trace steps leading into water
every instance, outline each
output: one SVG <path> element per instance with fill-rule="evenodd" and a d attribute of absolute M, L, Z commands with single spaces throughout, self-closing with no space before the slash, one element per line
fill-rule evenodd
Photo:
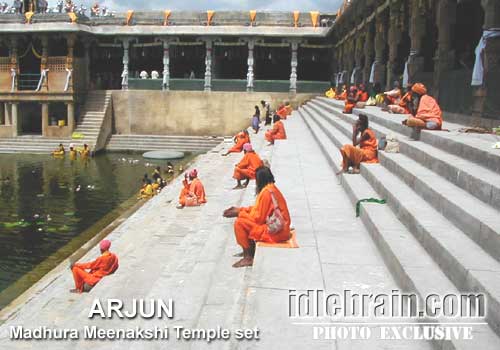
<path fill-rule="evenodd" d="M 225 139 L 221 137 L 189 136 L 145 135 L 112 135 L 106 147 L 107 150 L 112 151 L 145 151 L 166 149 L 195 152 L 200 151 L 207 151 L 219 144 Z"/>
<path fill-rule="evenodd" d="M 41 136 L 27 136 L 23 135 L 23 136 L 14 137 L 10 138 L 0 138 L 0 153 L 39 153 L 48 154 L 52 151 L 57 148 L 60 143 L 63 143 L 66 147 L 72 140 L 68 138 L 53 139 L 45 138 Z"/>
<path fill-rule="evenodd" d="M 476 164 L 471 164 L 468 155 L 456 162 L 452 162 L 454 154 L 445 154 L 438 146 L 445 142 L 437 139 L 451 135 L 438 132 L 424 138 L 429 131 L 422 132 L 422 141 L 411 141 L 405 135 L 408 131 L 401 129 L 394 115 L 383 115 L 375 109 L 357 110 L 369 115 L 371 128 L 382 134 L 395 131 L 401 144 L 401 154 L 390 154 L 379 152 L 380 164 L 362 164 L 361 175 L 342 175 L 342 183 L 354 202 L 361 199 L 373 197 L 388 199 L 388 205 L 363 205 L 362 219 L 377 243 L 394 275 L 410 290 L 417 290 L 422 297 L 431 291 L 456 291 L 485 293 L 488 302 L 487 321 L 490 326 L 481 328 L 479 343 L 473 346 L 454 342 L 452 348 L 497 348 L 500 344 L 497 335 L 500 331 L 500 285 L 497 280 L 500 272 L 498 237 L 498 206 L 486 197 L 477 195 L 471 186 L 462 188 L 458 179 L 453 182 L 440 168 L 436 156 L 443 156 L 450 172 L 460 173 L 459 167 L 470 169 L 468 174 L 474 174 L 469 181 L 479 187 L 490 175 L 497 161 L 476 160 Z M 339 148 L 344 144 L 351 142 L 352 124 L 356 117 L 343 115 L 339 104 L 321 99 L 315 99 L 300 109 L 300 113 L 335 170 L 339 169 L 341 159 Z M 478 154 L 491 154 L 490 149 L 484 149 L 485 141 L 476 138 L 467 140 L 463 149 L 475 148 Z M 461 139 L 452 139 L 453 144 L 459 144 Z M 434 144 L 424 140 L 435 140 Z M 492 186 L 497 187 L 497 181 Z"/>

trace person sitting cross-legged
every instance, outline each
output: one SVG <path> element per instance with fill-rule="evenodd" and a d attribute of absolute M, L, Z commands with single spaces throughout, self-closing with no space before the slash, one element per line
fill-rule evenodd
<path fill-rule="evenodd" d="M 412 94 L 414 109 L 416 112 L 414 116 L 410 115 L 409 118 L 403 121 L 403 125 L 414 128 L 418 131 L 422 129 L 433 130 L 441 130 L 442 126 L 442 111 L 436 100 L 428 94 L 425 85 L 417 83 L 412 86 Z"/>
<path fill-rule="evenodd" d="M 204 187 L 201 181 L 199 180 L 197 171 L 198 170 L 194 169 L 188 173 L 190 174 L 185 174 L 185 178 L 183 181 L 183 188 L 181 191 L 179 198 L 179 203 L 177 206 L 178 209 L 182 209 L 186 206 L 190 207 L 195 206 L 199 206 L 207 202 Z"/>
<path fill-rule="evenodd" d="M 255 179 L 255 171 L 264 164 L 261 159 L 258 155 L 253 149 L 251 144 L 248 143 L 243 146 L 244 156 L 240 162 L 236 165 L 234 171 L 233 178 L 237 180 L 237 184 L 233 189 L 239 189 L 247 187 L 251 179 Z M 241 181 L 245 179 L 245 183 L 242 186 Z"/>
<path fill-rule="evenodd" d="M 275 139 L 276 140 L 283 139 L 287 139 L 286 133 L 283 122 L 282 121 L 279 115 L 275 114 L 273 117 L 273 128 L 265 133 L 265 137 L 268 142 L 270 142 L 270 145 L 274 144 Z"/>
<path fill-rule="evenodd" d="M 348 171 L 349 167 L 353 167 L 353 173 L 360 173 L 360 163 L 364 162 L 369 163 L 378 163 L 378 152 L 377 147 L 378 143 L 374 132 L 368 128 L 368 117 L 364 114 L 359 114 L 358 120 L 353 126 L 352 144 L 347 144 L 342 147 L 340 151 L 343 158 L 342 169 L 337 174 Z"/>
<path fill-rule="evenodd" d="M 256 174 L 256 193 L 257 197 L 254 206 L 240 208 L 234 207 L 230 207 L 223 212 L 223 216 L 227 218 L 237 218 L 234 224 L 234 230 L 237 243 L 243 248 L 243 258 L 234 264 L 233 267 L 237 268 L 241 267 L 252 266 L 255 253 L 255 242 L 280 243 L 290 239 L 290 226 L 291 220 L 286 200 L 275 184 L 274 176 L 268 167 L 263 166 L 257 169 Z"/>
<path fill-rule="evenodd" d="M 235 145 L 225 153 L 221 155 L 226 156 L 231 153 L 238 153 L 242 152 L 244 144 L 252 142 L 250 140 L 249 134 L 247 130 L 244 130 L 235 135 L 233 139 L 235 144 Z"/>
<path fill-rule="evenodd" d="M 70 292 L 75 293 L 81 293 L 85 291 L 88 291 L 98 283 L 102 278 L 115 272 L 118 268 L 118 257 L 109 251 L 111 244 L 110 240 L 102 240 L 100 243 L 101 256 L 92 262 L 84 263 L 75 263 L 70 266 L 72 271 L 75 284 L 75 289 L 71 289 Z M 89 272 L 85 271 L 89 269 Z"/>

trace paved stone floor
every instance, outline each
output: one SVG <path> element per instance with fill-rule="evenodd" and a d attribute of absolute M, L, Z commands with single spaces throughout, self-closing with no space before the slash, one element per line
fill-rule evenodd
<path fill-rule="evenodd" d="M 0 327 L 0 349 L 196 349 L 209 347 L 219 349 L 429 349 L 431 344 L 422 341 L 336 340 L 313 340 L 313 326 L 288 316 L 288 290 L 322 289 L 331 293 L 347 288 L 357 292 L 389 292 L 397 287 L 368 233 L 355 213 L 349 200 L 301 119 L 295 114 L 285 123 L 289 140 L 279 142 L 273 147 L 266 146 L 261 133 L 253 137 L 253 144 L 263 158 L 269 159 L 279 187 L 287 198 L 300 249 L 258 248 L 254 268 L 234 269 L 230 265 L 237 259 L 232 256 L 239 251 L 234 239 L 232 221 L 221 217 L 222 210 L 231 205 L 251 205 L 254 200 L 254 184 L 244 191 L 233 191 L 232 169 L 242 154 L 220 157 L 221 146 L 199 158 L 195 165 L 206 188 L 208 203 L 200 208 L 175 209 L 175 203 L 180 187 L 179 181 L 148 202 L 110 235 L 114 251 L 120 256 L 120 268 L 113 276 L 107 277 L 88 294 L 76 295 L 67 293 L 72 286 L 72 277 L 66 262 L 40 282 L 27 302 L 14 309 Z M 203 341 L 176 341 L 172 331 L 169 341 L 53 341 L 49 342 L 13 341 L 9 339 L 9 327 L 20 325 L 30 329 L 41 326 L 81 329 L 85 326 L 96 326 L 108 329 L 141 327 L 148 328 L 158 327 L 214 328 L 218 326 L 233 329 L 258 327 L 260 331 L 260 341 L 216 341 L 210 344 Z M 122 299 L 127 306 L 134 299 L 172 298 L 175 303 L 174 319 L 88 319 L 88 313 L 95 297 L 104 300 L 111 298 Z M 98 252 L 95 247 L 83 259 L 88 260 L 97 256 Z M 374 329 L 369 318 L 359 321 Z M 313 322 L 332 322 L 328 319 L 314 319 Z"/>

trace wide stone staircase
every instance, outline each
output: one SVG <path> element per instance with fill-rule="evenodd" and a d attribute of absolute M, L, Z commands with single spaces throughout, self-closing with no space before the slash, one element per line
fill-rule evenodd
<path fill-rule="evenodd" d="M 48 154 L 55 149 L 61 143 L 68 145 L 72 140 L 68 138 L 52 139 L 45 138 L 39 135 L 23 135 L 18 137 L 6 138 L 0 138 L 0 153 L 39 153 Z"/>
<path fill-rule="evenodd" d="M 182 136 L 160 135 L 120 135 L 116 134 L 112 135 L 106 147 L 107 150 L 114 151 L 124 151 L 128 150 L 137 151 L 161 150 L 165 149 L 192 152 L 207 151 L 224 141 L 222 137 L 200 136 Z"/>
<path fill-rule="evenodd" d="M 334 170 L 338 172 L 341 162 L 340 147 L 352 142 L 352 126 L 357 119 L 357 114 L 364 113 L 368 115 L 371 129 L 375 131 L 378 138 L 390 134 L 396 136 L 400 145 L 400 153 L 379 152 L 380 164 L 361 164 L 361 176 L 344 174 L 340 181 L 353 203 L 366 198 L 387 199 L 387 204 L 362 204 L 361 218 L 381 252 L 387 265 L 398 282 L 404 289 L 416 292 L 423 297 L 431 293 L 447 294 L 462 292 L 483 293 L 487 300 L 486 319 L 488 326 L 481 328 L 473 343 L 450 341 L 451 349 L 500 349 L 500 218 L 500 151 L 492 149 L 491 145 L 499 139 L 493 135 L 476 135 L 466 134 L 458 131 L 463 125 L 445 122 L 443 127 L 450 131 L 422 131 L 419 142 L 410 138 L 410 129 L 400 124 L 405 116 L 386 113 L 375 107 L 354 110 L 354 115 L 342 114 L 343 103 L 325 98 L 316 98 L 300 108 L 299 113 Z"/>

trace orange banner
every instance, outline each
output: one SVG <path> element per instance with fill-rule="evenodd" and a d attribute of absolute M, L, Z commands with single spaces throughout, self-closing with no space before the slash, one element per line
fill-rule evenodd
<path fill-rule="evenodd" d="M 256 10 L 251 10 L 249 11 L 250 19 L 252 23 L 255 22 L 256 16 Z"/>
<path fill-rule="evenodd" d="M 317 27 L 319 15 L 319 12 L 317 11 L 311 11 L 310 13 L 311 19 L 313 26 L 313 27 Z"/>
<path fill-rule="evenodd" d="M 300 12 L 299 11 L 295 11 L 293 12 L 294 22 L 294 26 L 297 27 L 298 27 L 298 23 L 300 15 Z"/>
<path fill-rule="evenodd" d="M 164 13 L 164 21 L 163 25 L 165 26 L 168 25 L 168 20 L 171 14 L 171 10 L 165 10 Z"/>
<path fill-rule="evenodd" d="M 128 10 L 127 13 L 126 21 L 126 25 L 130 25 L 134 12 L 133 10 Z"/>
<path fill-rule="evenodd" d="M 215 11 L 209 10 L 207 12 L 207 26 L 210 26 L 211 24 L 212 19 L 214 15 Z"/>

